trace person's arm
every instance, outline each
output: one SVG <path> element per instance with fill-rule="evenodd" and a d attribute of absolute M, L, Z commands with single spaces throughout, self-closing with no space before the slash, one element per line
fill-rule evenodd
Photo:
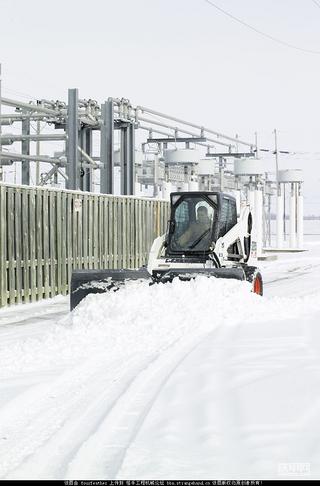
<path fill-rule="evenodd" d="M 178 239 L 178 243 L 180 246 L 184 246 L 189 240 L 191 235 L 191 228 L 189 227 Z"/>
<path fill-rule="evenodd" d="M 190 242 L 190 240 L 194 232 L 194 223 L 192 223 L 188 228 L 178 239 L 178 243 L 180 246 L 184 246 L 186 243 Z"/>

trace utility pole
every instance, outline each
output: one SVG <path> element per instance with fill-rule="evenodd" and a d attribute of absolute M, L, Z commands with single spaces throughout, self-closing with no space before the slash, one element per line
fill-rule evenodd
<path fill-rule="evenodd" d="M 40 163 L 38 160 L 36 163 L 36 186 L 40 185 Z M 36 130 L 37 135 L 40 135 L 41 131 L 41 123 L 40 118 L 37 122 L 36 126 L 37 128 L 37 132 Z M 36 145 L 36 155 L 39 156 L 40 156 L 40 140 L 37 140 Z"/>
<path fill-rule="evenodd" d="M 276 179 L 278 185 L 279 179 L 278 174 L 279 168 L 278 151 L 277 131 L 276 129 L 275 129 L 274 128 L 275 144 L 275 153 L 276 171 Z"/>
<path fill-rule="evenodd" d="M 220 185 L 220 189 L 223 193 L 224 189 L 224 175 L 225 161 L 223 157 L 221 156 L 219 156 L 219 173 Z"/>
<path fill-rule="evenodd" d="M 67 159 L 67 166 L 66 170 L 68 178 L 66 185 L 67 189 L 78 190 L 80 186 L 80 180 L 79 161 L 78 148 L 79 126 L 78 94 L 78 88 L 68 90 L 67 124 L 67 145 L 66 149 Z"/>
<path fill-rule="evenodd" d="M 21 127 L 22 129 L 22 135 L 27 135 L 26 139 L 21 141 L 21 150 L 22 154 L 30 155 L 30 139 L 28 138 L 30 135 L 30 117 L 28 116 L 22 121 Z M 27 159 L 22 160 L 21 167 L 21 183 L 24 185 L 30 185 L 30 161 Z M 28 112 L 24 112 L 27 114 L 28 115 Z"/>
<path fill-rule="evenodd" d="M 278 142 L 277 131 L 278 130 L 274 129 L 275 143 L 275 150 L 276 174 L 277 199 L 277 247 L 281 247 L 285 238 L 285 200 L 284 183 L 283 186 L 283 193 L 279 180 L 279 159 Z"/>

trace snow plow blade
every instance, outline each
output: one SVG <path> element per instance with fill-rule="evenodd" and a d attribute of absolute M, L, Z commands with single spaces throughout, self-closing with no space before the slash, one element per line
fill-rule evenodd
<path fill-rule="evenodd" d="M 116 291 L 128 280 L 133 280 L 148 279 L 152 281 L 151 277 L 146 268 L 143 267 L 138 270 L 117 269 L 117 270 L 112 269 L 98 270 L 76 270 L 72 272 L 70 291 L 70 310 L 72 311 L 88 294 L 95 293 L 102 293 L 110 291 Z"/>
<path fill-rule="evenodd" d="M 234 268 L 220 268 L 192 269 L 188 268 L 184 269 L 172 269 L 165 271 L 161 272 L 157 271 L 153 273 L 153 280 L 156 282 L 163 283 L 172 282 L 173 278 L 178 278 L 183 281 L 188 281 L 201 275 L 209 277 L 224 278 L 242 280 L 246 280 L 245 274 L 242 267 L 236 267 Z"/>
<path fill-rule="evenodd" d="M 108 269 L 104 270 L 77 270 L 72 273 L 70 296 L 70 310 L 72 311 L 88 294 L 95 293 L 102 293 L 110 291 L 117 291 L 127 280 L 149 280 L 150 284 L 157 283 L 166 283 L 171 282 L 176 278 L 183 281 L 189 281 L 201 275 L 209 277 L 223 278 L 241 280 L 246 280 L 246 276 L 242 267 L 226 268 L 218 268 L 192 269 L 188 268 L 172 269 L 160 271 L 154 271 L 152 277 L 145 267 L 138 270 L 121 269 L 117 270 Z"/>

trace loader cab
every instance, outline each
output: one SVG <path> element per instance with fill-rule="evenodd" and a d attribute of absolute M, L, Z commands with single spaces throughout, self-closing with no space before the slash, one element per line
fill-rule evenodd
<path fill-rule="evenodd" d="M 219 219 L 219 226 L 218 237 L 224 236 L 237 222 L 237 214 L 236 199 L 228 194 L 221 194 L 220 202 Z"/>
<path fill-rule="evenodd" d="M 214 248 L 215 242 L 228 231 L 237 223 L 236 201 L 232 196 L 219 192 L 180 192 L 171 194 L 171 212 L 169 224 L 168 223 L 166 256 L 177 256 L 182 255 L 189 256 L 208 255 Z"/>

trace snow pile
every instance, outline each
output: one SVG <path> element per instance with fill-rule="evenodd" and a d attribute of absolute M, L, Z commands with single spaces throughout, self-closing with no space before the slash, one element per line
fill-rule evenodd
<path fill-rule="evenodd" d="M 172 283 L 149 286 L 147 282 L 129 282 L 116 293 L 89 295 L 74 311 L 58 322 L 37 326 L 38 334 L 28 335 L 31 325 L 2 328 L 0 346 L 0 478 L 57 478 L 105 479 L 143 477 L 209 478 L 216 477 L 259 477 L 267 473 L 277 478 L 277 464 L 291 460 L 308 462 L 312 457 L 314 474 L 318 452 L 312 449 L 314 440 L 305 440 L 305 453 L 300 455 L 301 434 L 307 437 L 310 417 L 318 416 L 319 406 L 308 412 L 307 403 L 315 403 L 320 383 L 318 352 L 313 345 L 319 338 L 317 319 L 320 309 L 320 295 L 316 284 L 307 295 L 295 297 L 260 297 L 250 292 L 250 284 L 238 281 L 203 277 L 187 282 L 176 280 Z M 300 269 L 289 273 L 298 276 L 295 285 L 303 278 Z"/>
<path fill-rule="evenodd" d="M 189 282 L 175 280 L 171 283 L 148 286 L 147 282 L 129 282 L 117 292 L 110 292 L 103 294 L 91 294 L 69 315 L 40 337 L 23 339 L 12 344 L 4 343 L 0 348 L 0 376 L 4 377 L 13 373 L 28 372 L 39 369 L 47 369 L 66 366 L 81 360 L 91 359 L 95 355 L 102 355 L 104 360 L 121 359 L 132 355 L 160 353 L 181 338 L 210 332 L 220 326 L 233 326 L 240 322 L 258 322 L 275 319 L 289 319 L 320 308 L 320 294 L 293 299 L 287 298 L 262 298 L 250 292 L 250 284 L 234 280 L 199 277 Z"/>

